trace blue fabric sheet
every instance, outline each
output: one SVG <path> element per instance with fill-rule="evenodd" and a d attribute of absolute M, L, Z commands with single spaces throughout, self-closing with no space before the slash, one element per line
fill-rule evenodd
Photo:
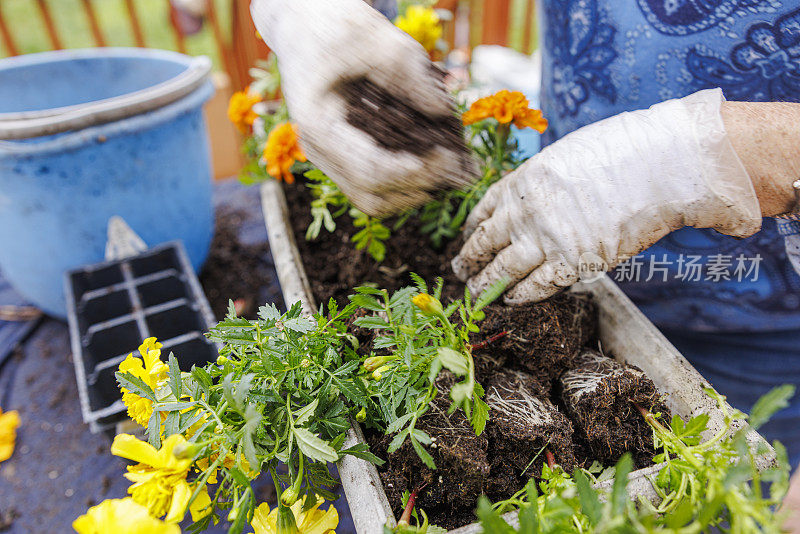
<path fill-rule="evenodd" d="M 800 101 L 800 0 L 719 0 L 712 2 L 689 0 L 545 0 L 539 3 L 543 62 L 541 106 L 551 125 L 542 138 L 545 145 L 580 127 L 621 112 L 646 108 L 663 100 L 682 97 L 704 88 L 721 87 L 727 99 L 750 101 Z M 782 233 L 773 220 L 765 219 L 762 232 L 742 241 L 705 229 L 687 228 L 674 232 L 632 261 L 642 264 L 640 273 L 634 273 L 630 263 L 615 275 L 624 291 L 720 392 L 727 395 L 734 406 L 746 411 L 758 397 L 773 386 L 790 383 L 800 386 L 800 277 L 786 255 L 786 243 L 797 239 L 797 231 Z M 795 467 L 800 461 L 800 395 L 763 432 L 768 439 L 779 438 L 788 449 Z M 736 273 L 740 256 L 747 271 L 757 261 L 759 270 L 742 277 Z M 702 267 L 699 279 L 686 276 L 689 260 Z M 649 276 L 652 265 L 659 269 L 656 276 Z"/>

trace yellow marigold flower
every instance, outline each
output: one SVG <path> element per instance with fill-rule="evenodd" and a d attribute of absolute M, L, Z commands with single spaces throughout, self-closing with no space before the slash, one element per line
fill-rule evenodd
<path fill-rule="evenodd" d="M 13 453 L 15 446 L 16 434 L 16 430 L 20 425 L 20 419 L 17 411 L 14 410 L 4 413 L 0 407 L 0 463 L 10 458 Z"/>
<path fill-rule="evenodd" d="M 253 124 L 258 115 L 253 109 L 254 105 L 262 101 L 261 96 L 245 91 L 238 91 L 233 94 L 230 99 L 227 113 L 230 121 L 235 124 L 242 134 L 249 134 Z"/>
<path fill-rule="evenodd" d="M 108 499 L 91 508 L 83 515 L 79 517 L 71 524 L 78 534 L 180 534 L 181 530 L 176 524 L 170 524 L 149 516 L 148 509 L 129 498 L 122 499 Z"/>
<path fill-rule="evenodd" d="M 412 298 L 412 303 L 420 309 L 423 313 L 431 315 L 439 315 L 443 313 L 443 308 L 441 302 L 434 297 L 426 293 L 421 293 Z"/>
<path fill-rule="evenodd" d="M 119 365 L 119 372 L 124 373 L 128 372 L 141 379 L 155 391 L 163 381 L 167 379 L 169 368 L 160 358 L 162 344 L 157 342 L 155 336 L 145 340 L 139 348 L 142 359 L 134 357 L 132 353 Z M 146 428 L 154 407 L 151 400 L 129 391 L 127 388 L 121 387 L 123 395 L 122 400 L 127 407 L 129 417 Z"/>
<path fill-rule="evenodd" d="M 472 104 L 469 110 L 462 115 L 462 123 L 466 126 L 492 117 L 502 124 L 508 124 L 512 122 L 518 128 L 530 127 L 542 133 L 547 129 L 548 122 L 542 115 L 541 111 L 529 108 L 529 101 L 521 92 L 515 91 L 502 90 L 495 94 L 479 99 Z"/>
<path fill-rule="evenodd" d="M 439 17 L 433 8 L 417 5 L 413 5 L 408 7 L 404 15 L 397 18 L 395 23 L 397 27 L 410 35 L 417 41 L 430 53 L 436 49 L 436 44 L 442 36 L 443 31 L 441 26 Z"/>
<path fill-rule="evenodd" d="M 193 491 L 186 479 L 192 463 L 192 459 L 179 459 L 172 453 L 175 447 L 186 442 L 183 436 L 175 434 L 164 440 L 160 449 L 156 450 L 152 445 L 127 434 L 120 434 L 115 437 L 111 447 L 112 454 L 134 461 L 139 463 L 128 467 L 125 477 L 134 483 L 127 490 L 134 501 L 146 507 L 152 517 L 161 517 L 166 515 L 165 521 L 169 523 L 181 521 L 185 514 L 187 505 Z M 210 500 L 205 487 L 193 504 L 190 511 L 195 521 L 212 511 L 208 508 Z"/>
<path fill-rule="evenodd" d="M 299 145 L 296 131 L 292 123 L 286 122 L 275 127 L 269 134 L 264 150 L 263 155 L 267 165 L 267 171 L 270 175 L 279 180 L 282 179 L 287 183 L 294 183 L 294 178 L 289 170 L 296 161 L 305 162 L 307 158 Z"/>
<path fill-rule="evenodd" d="M 238 467 L 248 478 L 253 479 L 259 475 L 259 472 L 252 469 L 245 457 L 241 457 L 237 466 L 236 462 L 236 457 L 234 453 L 229 453 L 223 460 L 222 464 L 225 468 L 230 469 L 234 467 Z M 220 454 L 214 453 L 207 457 L 196 460 L 196 467 L 202 472 L 208 470 L 209 466 L 215 462 Z M 207 480 L 208 484 L 217 484 L 216 472 L 216 468 L 209 476 Z"/>
<path fill-rule="evenodd" d="M 326 511 L 318 510 L 325 500 L 320 498 L 313 507 L 305 512 L 301 512 L 305 498 L 295 502 L 290 508 L 294 516 L 298 534 L 335 534 L 335 529 L 338 525 L 339 517 L 336 508 L 331 504 Z M 255 534 L 279 534 L 277 529 L 278 507 L 271 510 L 267 503 L 262 503 L 255 510 L 251 524 Z"/>

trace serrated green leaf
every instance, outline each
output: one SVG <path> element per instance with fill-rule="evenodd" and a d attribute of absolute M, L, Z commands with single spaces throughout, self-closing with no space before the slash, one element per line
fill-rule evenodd
<path fill-rule="evenodd" d="M 319 403 L 319 399 L 314 399 L 313 401 L 304 407 L 294 412 L 294 418 L 295 416 L 294 425 L 297 426 L 302 426 L 306 424 L 306 423 L 314 413 Z"/>
<path fill-rule="evenodd" d="M 794 394 L 796 389 L 794 385 L 790 384 L 785 384 L 774 388 L 764 395 L 756 402 L 751 411 L 749 419 L 750 426 L 754 429 L 758 429 L 772 417 L 777 412 L 785 408 L 789 405 L 789 400 Z"/>
<path fill-rule="evenodd" d="M 292 432 L 299 448 L 306 456 L 317 461 L 328 462 L 336 462 L 338 459 L 338 455 L 334 449 L 326 442 L 305 428 L 293 428 Z"/>
<path fill-rule="evenodd" d="M 115 376 L 121 388 L 123 387 L 140 396 L 155 402 L 155 394 L 151 387 L 138 377 L 129 372 L 122 373 L 118 371 L 119 372 L 115 372 Z"/>
<path fill-rule="evenodd" d="M 391 454 L 397 451 L 402 445 L 406 438 L 410 434 L 410 429 L 406 428 L 394 437 L 387 448 L 387 453 Z"/>
<path fill-rule="evenodd" d="M 481 435 L 485 428 L 488 416 L 489 407 L 483 400 L 476 395 L 474 399 L 472 412 L 471 423 L 476 435 Z"/>
<path fill-rule="evenodd" d="M 172 352 L 170 352 L 168 357 L 169 379 L 170 388 L 175 399 L 180 399 L 182 393 L 181 372 L 176 358 Z"/>
<path fill-rule="evenodd" d="M 357 293 L 348 297 L 351 302 L 362 308 L 372 311 L 383 311 L 384 307 L 378 300 L 368 295 L 361 293 Z"/>
<path fill-rule="evenodd" d="M 436 466 L 432 457 L 424 447 L 412 436 L 410 440 L 414 449 L 418 456 L 421 460 L 428 468 L 432 469 L 436 469 Z"/>
<path fill-rule="evenodd" d="M 281 313 L 273 303 L 268 303 L 263 306 L 259 307 L 258 312 L 258 316 L 263 320 L 267 322 L 272 322 L 276 321 L 281 318 Z"/>
<path fill-rule="evenodd" d="M 610 500 L 613 512 L 618 515 L 622 513 L 628 499 L 627 489 L 628 481 L 628 475 L 631 471 L 633 466 L 632 458 L 630 453 L 625 453 L 616 465 L 615 474 Z"/>
<path fill-rule="evenodd" d="M 371 329 L 384 329 L 390 326 L 386 321 L 379 317 L 375 316 L 367 316 L 365 317 L 360 317 L 354 321 L 354 325 L 359 327 Z"/>
<path fill-rule="evenodd" d="M 358 443 L 352 447 L 340 451 L 340 455 L 350 455 L 370 462 L 378 466 L 382 466 L 385 462 L 370 451 L 368 446 L 364 443 Z"/>
<path fill-rule="evenodd" d="M 284 326 L 284 327 L 295 332 L 306 333 L 313 331 L 318 327 L 313 319 L 305 317 L 298 317 L 282 321 Z"/>
<path fill-rule="evenodd" d="M 466 356 L 448 347 L 438 347 L 437 352 L 438 358 L 443 366 L 457 375 L 462 376 L 466 374 L 469 370 L 469 364 Z"/>
<path fill-rule="evenodd" d="M 148 422 L 147 434 L 148 436 L 148 441 L 154 448 L 159 449 L 161 445 L 161 413 L 154 410 Z"/>
<path fill-rule="evenodd" d="M 387 427 L 385 431 L 385 435 L 390 435 L 400 431 L 403 427 L 415 414 L 412 412 L 403 415 L 399 417 L 390 423 Z"/>

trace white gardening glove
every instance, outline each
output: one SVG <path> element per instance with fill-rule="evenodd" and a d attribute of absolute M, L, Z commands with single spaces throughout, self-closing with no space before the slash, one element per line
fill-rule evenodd
<path fill-rule="evenodd" d="M 334 180 L 355 205 L 368 214 L 381 216 L 424 203 L 431 192 L 448 187 L 460 187 L 469 182 L 474 174 L 474 165 L 463 140 L 461 124 L 455 116 L 452 100 L 443 83 L 443 74 L 431 62 L 421 45 L 361 0 L 253 0 L 251 4 L 252 17 L 259 32 L 278 58 L 283 93 L 292 118 L 298 125 L 302 146 L 312 162 Z"/>
<path fill-rule="evenodd" d="M 578 281 L 580 262 L 604 263 L 606 271 L 647 248 L 667 234 L 682 227 L 713 228 L 726 235 L 747 237 L 761 228 L 761 209 L 750 179 L 728 138 L 719 109 L 724 99 L 718 88 L 658 104 L 647 110 L 624 113 L 581 128 L 548 147 L 490 188 L 468 218 L 465 230 L 468 239 L 453 263 L 454 272 L 476 293 L 494 281 L 506 276 L 513 285 L 504 298 L 508 304 L 542 300 Z"/>

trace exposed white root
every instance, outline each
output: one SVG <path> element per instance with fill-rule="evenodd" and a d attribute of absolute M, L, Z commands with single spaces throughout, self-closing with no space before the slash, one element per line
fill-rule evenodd
<path fill-rule="evenodd" d="M 492 386 L 487 396 L 487 403 L 491 409 L 510 418 L 518 420 L 521 416 L 523 422 L 527 423 L 534 427 L 549 424 L 553 419 L 552 412 L 555 408 L 551 406 L 549 407 L 532 395 L 522 387 L 512 388 L 505 386 Z"/>
<path fill-rule="evenodd" d="M 618 376 L 628 372 L 637 376 L 644 375 L 640 371 L 626 367 L 617 361 L 592 350 L 585 350 L 579 356 L 576 362 L 578 368 L 570 370 L 562 376 L 561 381 L 565 394 L 575 400 L 589 393 L 594 392 L 604 379 Z"/>

